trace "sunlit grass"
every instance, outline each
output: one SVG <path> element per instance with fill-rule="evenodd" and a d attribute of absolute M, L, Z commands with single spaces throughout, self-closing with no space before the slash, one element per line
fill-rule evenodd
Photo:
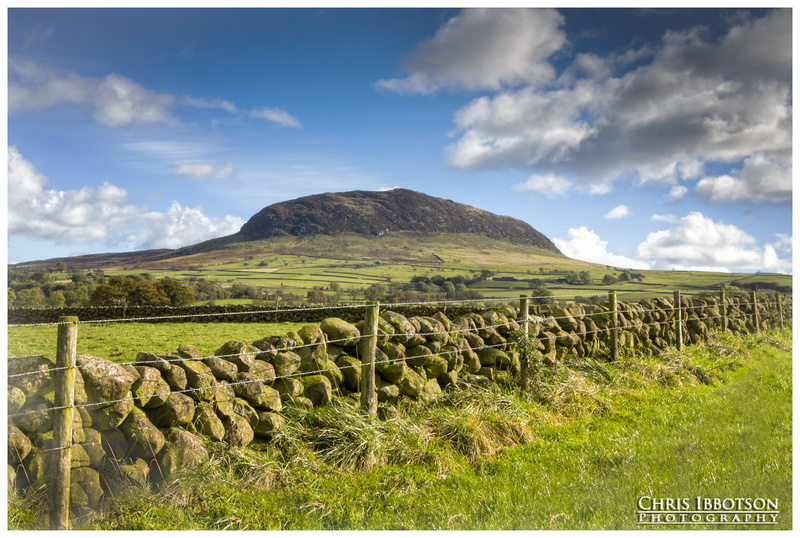
<path fill-rule="evenodd" d="M 301 328 L 304 323 L 231 323 L 227 322 L 213 323 L 146 323 L 130 322 L 126 323 L 87 323 L 78 325 L 77 353 L 93 355 L 117 362 L 134 360 L 138 352 L 161 353 L 175 353 L 179 345 L 188 344 L 195 346 L 205 355 L 210 355 L 228 341 L 237 340 L 249 343 L 268 336 L 282 335 L 289 331 Z M 57 325 L 12 327 L 8 328 L 8 356 L 43 355 L 55 361 L 57 334 Z"/>

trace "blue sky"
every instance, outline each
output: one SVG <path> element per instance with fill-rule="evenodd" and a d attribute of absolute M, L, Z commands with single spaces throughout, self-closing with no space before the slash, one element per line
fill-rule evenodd
<path fill-rule="evenodd" d="M 792 272 L 792 10 L 694 9 L 273 9 L 8 9 L 8 261 L 15 262 L 92 253 L 178 247 L 236 232 L 249 217 L 271 203 L 324 192 L 407 188 L 524 220 L 555 241 L 564 254 L 589 261 L 632 268 Z"/>

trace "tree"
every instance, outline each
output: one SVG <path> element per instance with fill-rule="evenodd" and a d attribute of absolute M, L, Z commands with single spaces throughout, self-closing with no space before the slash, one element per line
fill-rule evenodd
<path fill-rule="evenodd" d="M 458 275 L 447 279 L 451 282 L 456 286 L 460 284 L 466 284 L 467 280 L 465 276 L 461 275 Z"/>
<path fill-rule="evenodd" d="M 48 299 L 49 306 L 52 308 L 63 308 L 65 305 L 65 298 L 64 294 L 60 291 L 52 291 Z"/>
<path fill-rule="evenodd" d="M 327 297 L 325 293 L 319 290 L 309 290 L 307 293 L 307 301 L 313 304 L 321 304 L 327 302 Z"/>
<path fill-rule="evenodd" d="M 88 287 L 82 286 L 64 292 L 65 302 L 66 306 L 88 306 L 90 302 Z"/>
<path fill-rule="evenodd" d="M 448 281 L 446 281 L 441 284 L 441 288 L 448 298 L 453 298 L 455 291 L 455 286 L 452 282 Z"/>
<path fill-rule="evenodd" d="M 234 283 L 230 289 L 230 297 L 236 299 L 249 298 L 251 294 L 248 286 L 238 283 Z"/>
<path fill-rule="evenodd" d="M 532 302 L 535 304 L 553 304 L 554 301 L 553 297 L 553 293 L 542 284 L 537 284 L 532 287 Z"/>
<path fill-rule="evenodd" d="M 191 290 L 191 289 L 174 279 L 166 277 L 160 280 L 156 285 L 159 290 L 169 299 L 169 303 L 173 306 L 187 306 L 195 303 L 195 298 Z"/>
<path fill-rule="evenodd" d="M 127 296 L 127 303 L 133 305 L 163 305 L 170 304 L 170 298 L 165 294 L 163 290 L 158 287 L 156 283 L 151 280 L 141 280 L 136 282 Z"/>
<path fill-rule="evenodd" d="M 386 289 L 381 285 L 377 284 L 373 284 L 365 290 L 365 296 L 366 300 L 371 301 L 377 301 L 381 299 L 386 293 Z"/>
<path fill-rule="evenodd" d="M 23 289 L 18 291 L 16 295 L 15 307 L 30 308 L 41 308 L 45 299 L 44 293 L 37 287 Z"/>
<path fill-rule="evenodd" d="M 626 271 L 624 271 L 620 274 L 619 279 L 621 281 L 630 281 L 631 279 L 631 274 Z"/>
<path fill-rule="evenodd" d="M 591 277 L 588 271 L 581 271 L 579 274 L 579 279 L 581 284 L 585 285 L 591 283 Z"/>
<path fill-rule="evenodd" d="M 90 299 L 90 304 L 93 306 L 114 306 L 127 300 L 127 293 L 122 289 L 111 284 L 99 284 L 92 293 Z"/>
<path fill-rule="evenodd" d="M 612 285 L 620 281 L 617 278 L 612 275 L 608 274 L 606 274 L 603 278 L 602 280 L 603 284 L 608 285 Z"/>

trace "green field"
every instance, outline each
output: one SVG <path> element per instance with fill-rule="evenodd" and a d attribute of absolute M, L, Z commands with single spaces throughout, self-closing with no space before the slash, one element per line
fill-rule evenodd
<path fill-rule="evenodd" d="M 138 352 L 159 353 L 175 353 L 180 344 L 190 344 L 196 347 L 205 355 L 211 355 L 226 342 L 233 340 L 249 343 L 268 336 L 281 336 L 287 332 L 301 328 L 305 324 L 289 323 L 259 324 L 254 323 L 130 323 L 87 323 L 78 325 L 77 353 L 93 355 L 116 362 L 134 361 Z M 57 334 L 57 325 L 11 327 L 8 330 L 8 356 L 43 355 L 55 362 Z"/>
<path fill-rule="evenodd" d="M 226 287 L 239 283 L 262 288 L 265 297 L 280 290 L 304 296 L 311 288 L 324 289 L 332 299 L 330 285 L 336 283 L 341 289 L 339 300 L 345 302 L 362 300 L 364 289 L 374 284 L 407 283 L 414 277 L 472 277 L 484 270 L 492 271 L 494 277 L 513 277 L 516 281 L 500 282 L 489 279 L 473 283 L 469 287 L 487 297 L 517 297 L 542 283 L 556 295 L 605 295 L 611 287 L 601 283 L 605 275 L 620 276 L 624 269 L 578 261 L 533 247 L 517 245 L 472 234 L 419 234 L 404 232 L 373 238 L 349 233 L 335 236 L 291 237 L 231 244 L 215 250 L 200 253 L 187 249 L 176 252 L 186 255 L 154 262 L 142 263 L 134 267 L 107 267 L 106 274 L 136 275 L 146 273 L 155 279 L 171 277 L 181 280 L 201 279 L 221 283 Z M 644 278 L 614 284 L 613 289 L 620 291 L 641 291 L 648 296 L 671 294 L 676 288 L 687 292 L 713 290 L 723 285 L 740 285 L 757 283 L 792 287 L 792 275 L 764 274 L 740 274 L 687 271 L 635 270 Z M 570 285 L 554 282 L 569 271 L 590 273 L 590 284 Z"/>

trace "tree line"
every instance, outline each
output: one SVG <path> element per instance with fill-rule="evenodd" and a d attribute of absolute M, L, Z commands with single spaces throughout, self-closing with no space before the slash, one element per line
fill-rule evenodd
<path fill-rule="evenodd" d="M 196 303 L 196 297 L 193 290 L 175 279 L 167 277 L 155 281 L 149 274 L 133 276 L 107 276 L 103 271 L 69 272 L 65 277 L 56 279 L 52 274 L 44 271 L 28 272 L 10 270 L 8 274 L 8 306 L 12 308 L 50 308 L 100 306 L 141 305 L 184 306 Z"/>

